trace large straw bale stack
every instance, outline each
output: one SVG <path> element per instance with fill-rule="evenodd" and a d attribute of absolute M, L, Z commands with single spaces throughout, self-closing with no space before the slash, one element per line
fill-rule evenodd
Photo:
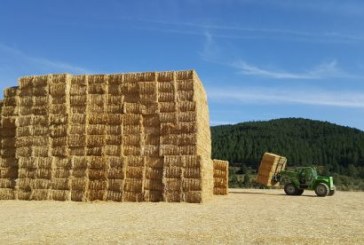
<path fill-rule="evenodd" d="M 263 156 L 258 170 L 258 174 L 256 180 L 257 182 L 266 186 L 275 186 L 279 184 L 279 183 L 273 181 L 273 178 L 274 174 L 278 173 L 283 170 L 285 169 L 286 164 L 287 160 L 285 157 L 275 154 L 266 152 Z"/>
<path fill-rule="evenodd" d="M 214 159 L 213 161 L 214 173 L 214 195 L 227 195 L 228 193 L 228 185 L 229 177 L 228 179 L 229 169 L 229 165 L 228 161 L 218 160 Z"/>
<path fill-rule="evenodd" d="M 135 201 L 202 202 L 212 197 L 214 184 L 207 99 L 201 82 L 194 71 L 156 72 L 105 75 L 84 75 L 74 76 L 66 74 L 25 77 L 19 80 L 20 87 L 6 90 L 4 101 L 1 105 L 1 168 L 15 168 L 5 170 L 1 169 L 0 189 L 5 189 L 0 196 L 4 198 L 64 200 L 84 201 L 93 200 Z M 11 195 L 8 189 L 15 190 Z"/>

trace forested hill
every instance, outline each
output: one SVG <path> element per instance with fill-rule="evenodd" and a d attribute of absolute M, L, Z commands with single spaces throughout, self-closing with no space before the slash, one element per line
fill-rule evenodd
<path fill-rule="evenodd" d="M 310 165 L 317 165 L 324 166 L 328 171 L 343 174 L 347 174 L 348 169 L 355 171 L 364 169 L 364 132 L 357 129 L 335 125 L 331 123 L 298 118 L 289 118 L 267 121 L 247 122 L 234 125 L 228 125 L 212 127 L 213 158 L 229 160 L 230 164 L 238 166 L 244 164 L 253 168 L 257 168 L 263 153 L 267 151 L 283 155 L 287 157 L 289 166 Z"/>

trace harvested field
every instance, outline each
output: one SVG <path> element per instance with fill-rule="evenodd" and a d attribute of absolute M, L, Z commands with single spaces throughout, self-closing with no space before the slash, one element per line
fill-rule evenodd
<path fill-rule="evenodd" d="M 338 192 L 332 197 L 319 198 L 311 191 L 307 191 L 301 196 L 285 196 L 283 190 L 260 190 L 230 189 L 230 194 L 226 196 L 216 196 L 209 202 L 202 204 L 180 203 L 128 203 L 106 202 L 83 203 L 46 201 L 0 201 L 0 217 L 4 222 L 0 222 L 0 244 L 33 244 L 44 243 L 81 244 L 118 243 L 183 244 L 187 243 L 202 244 L 364 244 L 364 193 L 356 192 Z"/>

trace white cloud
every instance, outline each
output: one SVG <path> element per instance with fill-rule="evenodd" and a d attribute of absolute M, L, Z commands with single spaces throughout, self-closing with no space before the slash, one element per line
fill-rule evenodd
<path fill-rule="evenodd" d="M 335 59 L 331 61 L 322 63 L 311 69 L 307 71 L 299 73 L 285 71 L 273 70 L 261 68 L 257 66 L 249 64 L 244 61 L 239 61 L 232 64 L 232 66 L 236 68 L 241 74 L 254 76 L 258 76 L 276 79 L 293 79 L 311 80 L 315 79 L 338 78 L 361 78 L 356 76 L 349 74 L 339 68 Z"/>
<path fill-rule="evenodd" d="M 256 87 L 247 87 L 245 88 L 229 88 L 223 89 L 213 88 L 207 89 L 208 95 L 210 101 L 219 103 L 250 104 L 297 104 L 318 106 L 344 107 L 349 108 L 364 108 L 364 93 L 355 92 L 349 91 L 345 92 L 337 91 L 339 92 L 310 89 L 300 90 L 302 89 L 271 89 Z"/>

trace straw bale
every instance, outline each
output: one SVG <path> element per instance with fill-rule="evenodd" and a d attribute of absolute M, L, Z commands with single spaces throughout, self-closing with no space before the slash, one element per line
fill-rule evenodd
<path fill-rule="evenodd" d="M 46 87 L 48 83 L 48 75 L 45 75 L 41 76 L 34 76 L 31 80 L 30 86 L 35 87 Z"/>
<path fill-rule="evenodd" d="M 157 145 L 145 145 L 144 148 L 143 154 L 146 156 L 155 156 L 155 157 L 159 156 L 159 146 Z"/>
<path fill-rule="evenodd" d="M 0 188 L 14 188 L 16 184 L 15 180 L 13 179 L 7 179 L 4 178 L 0 179 Z"/>
<path fill-rule="evenodd" d="M 144 183 L 144 186 L 145 190 L 149 190 L 158 191 L 162 192 L 164 189 L 164 185 L 161 180 L 162 179 L 157 180 L 159 179 L 146 179 Z"/>
<path fill-rule="evenodd" d="M 176 124 L 177 122 L 177 113 L 160 113 L 159 115 L 159 119 L 161 123 L 171 123 Z"/>
<path fill-rule="evenodd" d="M 1 143 L 3 146 L 3 148 L 15 148 L 16 142 L 16 138 L 3 138 L 2 140 L 1 138 Z"/>
<path fill-rule="evenodd" d="M 132 167 L 143 167 L 145 164 L 145 157 L 139 156 L 130 156 L 126 158 L 128 168 L 129 166 Z"/>
<path fill-rule="evenodd" d="M 145 72 L 141 73 L 128 73 L 124 75 L 124 82 L 142 82 L 155 81 L 157 74 L 156 72 Z"/>
<path fill-rule="evenodd" d="M 12 157 L 10 158 L 0 158 L 0 167 L 3 168 L 7 168 L 18 167 L 18 163 L 17 159 L 16 159 Z"/>
<path fill-rule="evenodd" d="M 89 201 L 101 200 L 105 200 L 106 199 L 107 191 L 105 190 L 89 190 L 87 193 L 87 197 Z"/>
<path fill-rule="evenodd" d="M 58 97 L 51 97 L 51 103 L 54 104 L 63 104 L 67 103 L 67 97 L 65 96 L 60 97 L 56 96 Z"/>
<path fill-rule="evenodd" d="M 67 141 L 68 137 L 67 136 L 65 137 L 61 137 L 53 138 L 52 141 L 52 147 L 62 146 L 67 145 Z"/>
<path fill-rule="evenodd" d="M 25 169 L 33 169 L 38 168 L 38 161 L 34 160 L 37 158 L 29 157 L 20 157 L 18 161 L 18 165 L 20 169 L 24 168 Z"/>
<path fill-rule="evenodd" d="M 76 190 L 72 190 L 71 193 L 71 200 L 74 201 L 78 201 L 83 202 L 87 201 L 86 195 L 85 191 L 81 190 L 82 191 Z"/>
<path fill-rule="evenodd" d="M 32 119 L 32 125 L 36 125 L 48 127 L 48 116 L 33 116 Z"/>
<path fill-rule="evenodd" d="M 66 95 L 66 90 L 67 84 L 65 83 L 50 83 L 49 86 L 49 94 L 54 97 L 58 96 L 61 97 Z"/>
<path fill-rule="evenodd" d="M 87 98 L 88 105 L 89 104 L 101 106 L 103 106 L 106 99 L 106 96 L 103 94 L 89 94 Z"/>
<path fill-rule="evenodd" d="M 101 124 L 105 124 L 106 122 L 105 115 L 102 113 L 98 114 L 93 114 L 88 117 L 89 121 L 89 124 L 94 125 Z"/>
<path fill-rule="evenodd" d="M 67 115 L 53 114 L 49 114 L 49 124 L 53 125 L 57 125 L 66 124 L 68 120 L 68 116 Z"/>
<path fill-rule="evenodd" d="M 122 116 L 119 114 L 106 114 L 106 123 L 109 125 L 118 125 L 122 124 Z"/>
<path fill-rule="evenodd" d="M 194 101 L 194 91 L 192 90 L 190 91 L 178 91 L 176 97 L 177 97 L 177 101 Z"/>
<path fill-rule="evenodd" d="M 123 201 L 122 200 L 122 192 L 112 191 L 107 191 L 107 195 L 106 200 L 114 201 L 119 202 Z"/>
<path fill-rule="evenodd" d="M 73 169 L 72 174 L 72 176 L 78 178 L 82 178 L 87 177 L 88 179 L 88 170 L 86 169 Z"/>
<path fill-rule="evenodd" d="M 29 178 L 20 178 L 19 180 L 18 178 L 19 187 L 21 187 L 23 189 L 48 189 L 50 186 L 50 180 L 48 179 L 43 179 L 39 178 L 35 179 Z"/>
<path fill-rule="evenodd" d="M 0 168 L 0 178 L 6 178 L 13 179 L 17 178 L 18 174 L 18 170 L 15 168 Z"/>
<path fill-rule="evenodd" d="M 40 136 L 47 135 L 47 138 L 50 130 L 48 127 L 41 125 L 33 125 L 32 128 L 32 135 L 35 136 Z M 58 131 L 56 132 L 60 132 L 59 130 L 62 128 L 57 128 Z M 62 127 L 64 127 L 63 125 Z"/>
<path fill-rule="evenodd" d="M 172 80 L 171 82 L 158 82 L 158 90 L 159 94 L 160 92 L 164 92 L 173 93 L 175 90 L 175 84 Z"/>
<path fill-rule="evenodd" d="M 53 167 L 53 158 L 51 157 L 38 157 L 34 158 L 31 158 L 31 161 L 33 161 L 35 165 L 39 168 L 50 169 Z M 20 163 L 19 166 L 20 168 Z M 20 162 L 20 159 L 19 160 Z"/>
<path fill-rule="evenodd" d="M 159 129 L 151 128 L 147 127 L 149 128 L 145 128 L 144 141 L 145 145 L 158 145 L 160 144 Z"/>
<path fill-rule="evenodd" d="M 168 166 L 166 167 L 165 168 L 165 177 L 168 178 L 178 178 L 182 177 L 182 168 L 180 167 L 172 166 Z"/>
<path fill-rule="evenodd" d="M 141 179 L 125 179 L 124 182 L 124 193 L 127 192 L 142 192 L 143 180 Z"/>
<path fill-rule="evenodd" d="M 68 146 L 71 148 L 81 148 L 86 145 L 86 136 L 84 135 L 74 134 L 70 134 L 68 137 Z"/>
<path fill-rule="evenodd" d="M 182 186 L 182 182 L 180 178 L 165 178 L 165 191 L 177 191 L 181 190 Z"/>
<path fill-rule="evenodd" d="M 71 122 L 75 124 L 85 124 L 86 122 L 86 114 L 82 113 L 83 114 L 79 113 L 74 113 L 76 114 L 71 114 Z"/>
<path fill-rule="evenodd" d="M 88 172 L 88 176 L 90 181 L 97 180 L 106 180 L 107 178 L 108 172 L 104 169 L 89 169 Z"/>
<path fill-rule="evenodd" d="M 67 157 L 69 154 L 68 148 L 67 146 L 64 146 L 60 147 L 54 147 L 51 149 L 51 153 L 53 156 L 60 157 Z"/>
<path fill-rule="evenodd" d="M 196 145 L 197 141 L 196 134 L 182 134 L 184 133 L 176 135 L 177 134 L 164 135 L 160 137 L 161 143 L 162 144 L 167 144 L 165 145 L 171 144 L 179 146 L 194 145 Z"/>
<path fill-rule="evenodd" d="M 49 112 L 52 114 L 63 114 L 67 113 L 67 104 L 52 104 L 49 108 Z M 44 114 L 46 114 L 47 111 L 46 108 L 42 107 L 41 108 L 46 111 L 45 112 Z M 33 110 L 34 112 L 34 109 Z"/>
<path fill-rule="evenodd" d="M 32 107 L 28 107 L 29 106 L 25 107 L 20 107 L 19 112 L 22 115 L 32 115 L 33 112 Z M 11 114 L 14 115 L 18 112 L 15 112 L 15 108 L 17 108 L 16 106 L 14 109 L 14 112 Z M 4 108 L 8 108 L 4 106 L 3 109 L 4 110 L 6 109 Z"/>
<path fill-rule="evenodd" d="M 124 111 L 123 104 L 114 105 L 110 104 L 109 103 L 105 109 L 105 112 L 110 113 L 123 113 Z"/>
<path fill-rule="evenodd" d="M 19 127 L 23 127 L 32 125 L 32 116 L 21 116 L 17 118 L 18 126 Z"/>
<path fill-rule="evenodd" d="M 141 114 L 142 112 L 143 107 L 142 106 L 140 103 L 132 103 L 124 102 L 123 107 L 123 113 L 126 114 Z M 126 116 L 127 117 L 130 115 Z"/>
<path fill-rule="evenodd" d="M 115 191 L 117 191 L 121 192 L 123 189 L 124 181 L 120 179 L 110 179 L 112 180 L 108 180 L 108 190 Z"/>
<path fill-rule="evenodd" d="M 71 191 L 67 190 L 50 190 L 49 199 L 52 200 L 63 201 L 67 201 L 71 200 Z"/>
<path fill-rule="evenodd" d="M 33 87 L 32 90 L 33 90 L 32 94 L 33 96 L 42 97 L 46 97 L 48 94 L 48 88 L 46 87 Z"/>
<path fill-rule="evenodd" d="M 15 189 L 9 188 L 0 188 L 0 200 L 13 200 L 15 199 L 14 190 Z"/>
<path fill-rule="evenodd" d="M 72 177 L 71 182 L 71 188 L 73 192 L 73 190 L 82 191 L 86 191 L 88 188 L 89 181 L 87 177 L 79 178 Z"/>
<path fill-rule="evenodd" d="M 54 168 L 52 171 L 53 174 L 51 175 L 55 178 L 67 178 L 71 177 L 72 173 L 72 171 L 68 169 L 60 168 Z"/>
<path fill-rule="evenodd" d="M 200 178 L 184 178 L 182 183 L 183 187 L 183 191 L 185 192 L 194 191 L 201 191 L 202 189 L 202 182 Z"/>
<path fill-rule="evenodd" d="M 106 92 L 106 84 L 100 83 L 97 83 L 93 84 L 89 84 L 88 91 L 89 94 L 105 94 Z"/>
<path fill-rule="evenodd" d="M 118 85 L 122 83 L 123 83 L 124 79 L 124 74 L 111 74 L 113 75 L 108 75 L 108 81 L 109 85 Z"/>
<path fill-rule="evenodd" d="M 143 128 L 139 125 L 123 125 L 123 135 L 139 134 L 138 135 L 142 132 Z"/>
<path fill-rule="evenodd" d="M 151 81 L 153 82 L 140 82 L 138 83 L 139 91 L 140 94 L 156 94 L 157 90 L 157 82 L 155 81 Z"/>
<path fill-rule="evenodd" d="M 88 124 L 87 130 L 87 134 L 90 135 L 104 135 L 105 131 L 105 125 L 103 124 L 90 124 L 89 126 Z"/>
<path fill-rule="evenodd" d="M 84 156 L 86 152 L 84 151 L 87 150 L 83 147 L 70 148 L 72 147 L 70 145 L 69 152 L 70 156 Z"/>
<path fill-rule="evenodd" d="M 121 157 L 114 157 L 110 156 L 112 157 L 107 157 L 106 159 L 108 162 L 110 167 L 112 168 L 119 167 L 123 167 L 124 165 L 124 163 L 125 159 Z"/>
<path fill-rule="evenodd" d="M 161 134 L 165 135 L 167 134 L 171 134 L 190 133 L 197 133 L 197 127 L 196 123 L 186 122 L 188 123 L 185 123 L 181 122 L 176 125 L 172 123 L 161 123 Z"/>
<path fill-rule="evenodd" d="M 160 156 L 173 155 L 179 155 L 181 154 L 180 147 L 175 145 L 161 145 L 163 144 L 160 145 L 159 154 Z"/>
<path fill-rule="evenodd" d="M 70 88 L 70 92 L 71 98 L 74 96 L 82 95 L 86 95 L 88 90 L 87 89 L 87 85 L 81 84 L 71 84 Z"/>
<path fill-rule="evenodd" d="M 31 192 L 30 198 L 28 199 L 33 200 L 49 200 L 49 195 L 50 191 L 47 189 L 33 189 Z"/>
<path fill-rule="evenodd" d="M 175 100 L 175 93 L 173 92 L 159 92 L 158 95 L 158 102 L 174 102 Z"/>
<path fill-rule="evenodd" d="M 25 88 L 21 88 L 19 89 L 18 96 L 22 97 L 25 96 L 32 96 L 33 94 L 33 89 L 32 87 L 29 87 Z"/>
<path fill-rule="evenodd" d="M 84 135 L 86 132 L 86 126 L 84 125 L 78 124 L 80 125 L 71 125 L 70 128 L 69 133 L 71 134 L 80 135 Z"/>
<path fill-rule="evenodd" d="M 177 80 L 184 80 L 195 79 L 195 72 L 192 70 L 189 70 L 185 71 L 176 71 L 175 74 Z"/>
<path fill-rule="evenodd" d="M 87 96 L 86 94 L 84 95 L 76 95 L 70 96 L 70 105 L 73 106 L 77 105 L 79 106 L 83 106 L 87 104 Z"/>
<path fill-rule="evenodd" d="M 122 86 L 118 83 L 116 84 L 110 84 L 109 82 L 108 89 L 107 93 L 111 95 L 118 95 L 115 97 L 119 97 L 120 98 L 121 93 L 122 95 L 121 90 Z"/>
<path fill-rule="evenodd" d="M 17 87 L 12 87 L 8 88 L 5 88 L 4 91 L 4 97 L 14 97 L 18 95 L 19 88 Z"/>
<path fill-rule="evenodd" d="M 158 99 L 158 95 L 156 94 L 140 94 L 139 96 L 139 100 L 142 104 L 150 106 L 157 103 Z"/>
<path fill-rule="evenodd" d="M 144 172 L 144 171 L 143 167 L 136 167 L 128 166 L 126 169 L 126 178 L 141 179 L 143 178 Z"/>
<path fill-rule="evenodd" d="M 155 114 L 159 113 L 159 104 L 156 102 L 148 102 L 147 104 L 143 104 L 142 109 L 142 115 L 145 116 L 155 115 Z"/>
<path fill-rule="evenodd" d="M 114 168 L 110 168 L 108 172 L 108 179 L 124 179 L 124 169 L 121 167 L 112 167 Z"/>
<path fill-rule="evenodd" d="M 108 156 L 120 156 L 121 154 L 121 147 L 116 145 L 108 145 L 104 146 L 104 154 Z"/>
<path fill-rule="evenodd" d="M 120 135 L 105 135 L 105 144 L 108 145 L 113 145 L 120 146 L 122 143 L 122 136 Z"/>
<path fill-rule="evenodd" d="M 183 177 L 186 178 L 193 178 L 200 179 L 201 177 L 201 169 L 198 167 L 194 167 L 196 168 L 185 168 L 183 173 Z"/>
<path fill-rule="evenodd" d="M 179 155 L 172 155 L 168 156 L 164 156 L 163 158 L 164 166 L 167 167 L 184 167 L 184 161 L 183 161 L 181 156 Z"/>
<path fill-rule="evenodd" d="M 160 111 L 161 113 L 172 112 L 176 112 L 176 103 L 174 102 L 161 102 L 159 103 L 160 107 Z"/>
<path fill-rule="evenodd" d="M 53 125 L 50 127 L 51 137 L 60 137 L 67 136 L 67 133 L 68 125 Z"/>
<path fill-rule="evenodd" d="M 166 190 L 164 196 L 165 196 L 165 200 L 168 202 L 179 202 L 183 201 L 182 195 L 181 191 L 177 190 L 179 191 L 172 191 Z"/>
<path fill-rule="evenodd" d="M 195 112 L 181 112 L 177 113 L 177 116 L 178 122 L 196 122 L 197 120 L 197 113 Z"/>
<path fill-rule="evenodd" d="M 108 186 L 108 182 L 105 180 L 90 180 L 89 183 L 89 190 L 106 190 Z"/>
<path fill-rule="evenodd" d="M 140 146 L 142 143 L 142 135 L 138 134 L 140 135 L 125 135 L 123 138 L 123 144 L 126 146 Z"/>
<path fill-rule="evenodd" d="M 86 107 L 82 105 L 83 106 L 78 106 L 72 105 L 70 109 L 73 114 L 81 113 L 85 113 L 86 109 Z"/>
<path fill-rule="evenodd" d="M 87 147 L 94 147 L 103 146 L 105 141 L 105 140 L 103 135 L 88 135 L 87 140 Z"/>
<path fill-rule="evenodd" d="M 195 111 L 196 111 L 196 102 L 190 101 L 181 101 L 177 103 L 177 106 L 180 112 Z"/>
<path fill-rule="evenodd" d="M 46 107 L 48 106 L 48 97 L 46 96 L 33 96 L 32 98 L 33 100 L 32 106 L 33 104 L 33 106 Z"/>
<path fill-rule="evenodd" d="M 139 192 L 134 192 L 124 191 L 123 194 L 123 201 L 134 202 L 143 202 L 144 200 L 144 194 Z"/>
<path fill-rule="evenodd" d="M 122 126 L 108 125 L 106 125 L 105 128 L 105 134 L 108 135 L 119 135 L 117 136 L 121 135 L 122 131 Z"/>
<path fill-rule="evenodd" d="M 142 121 L 142 116 L 138 114 L 126 114 L 128 115 L 123 115 L 122 120 L 122 122 L 123 126 L 130 125 L 132 126 L 140 124 Z"/>
<path fill-rule="evenodd" d="M 89 168 L 96 169 L 107 169 L 109 165 L 107 163 L 107 158 L 103 157 L 89 157 L 87 158 L 88 160 Z"/>
<path fill-rule="evenodd" d="M 89 164 L 88 166 L 88 161 L 87 157 L 81 157 L 73 156 L 71 160 L 72 162 L 73 170 L 78 169 L 84 169 L 88 168 Z"/>
<path fill-rule="evenodd" d="M 93 156 L 102 156 L 102 147 L 90 147 L 92 148 L 87 148 L 87 150 L 86 155 Z"/>
<path fill-rule="evenodd" d="M 32 149 L 32 156 L 35 157 L 48 157 L 49 155 L 48 147 L 42 146 L 41 147 L 37 146 L 33 146 Z M 33 145 L 35 145 L 34 143 Z"/>
<path fill-rule="evenodd" d="M 190 191 L 185 193 L 185 201 L 191 203 L 201 203 L 203 200 L 202 195 L 203 195 L 201 191 Z"/>
<path fill-rule="evenodd" d="M 52 172 L 48 169 L 39 169 L 23 168 L 19 168 L 18 171 L 18 181 L 23 178 L 33 178 L 31 179 L 37 178 L 50 179 L 52 176 Z"/>
<path fill-rule="evenodd" d="M 191 155 L 193 156 L 181 156 L 181 161 L 182 161 L 184 166 L 186 167 L 184 168 L 193 168 L 200 167 L 201 165 L 201 157 L 199 156 L 195 156 Z"/>
<path fill-rule="evenodd" d="M 107 75 L 101 74 L 97 74 L 93 75 L 89 75 L 88 77 L 88 81 L 89 85 L 102 84 L 106 82 L 105 79 L 106 77 L 107 79 Z"/>
<path fill-rule="evenodd" d="M 172 72 L 158 72 L 157 80 L 161 82 L 166 82 L 175 80 L 174 79 L 174 74 L 176 73 Z"/>
<path fill-rule="evenodd" d="M 155 168 L 163 168 L 164 166 L 164 159 L 161 157 L 144 157 L 145 161 L 145 165 L 148 167 Z"/>
<path fill-rule="evenodd" d="M 177 80 L 176 82 L 178 91 L 179 90 L 189 91 L 194 90 L 194 88 L 195 80 L 191 79 L 187 79 L 189 80 Z"/>
<path fill-rule="evenodd" d="M 30 200 L 31 192 L 30 190 L 23 190 L 21 189 L 17 191 L 17 194 L 18 200 Z"/>
<path fill-rule="evenodd" d="M 71 186 L 71 180 L 68 178 L 53 178 L 51 182 L 51 189 L 56 190 L 70 190 Z"/>
<path fill-rule="evenodd" d="M 8 106 L 13 106 L 13 107 L 17 106 L 17 105 L 19 101 L 18 96 L 13 96 L 15 97 L 5 97 L 3 100 L 3 105 Z"/>
<path fill-rule="evenodd" d="M 2 106 L 2 110 L 1 112 L 2 116 L 17 116 L 19 110 L 17 109 L 20 107 L 8 106 Z"/>
<path fill-rule="evenodd" d="M 16 154 L 17 158 L 22 157 L 30 157 L 32 154 L 32 147 L 28 147 L 30 146 L 26 147 L 20 147 L 16 148 Z M 12 150 L 8 150 L 2 149 L 2 156 L 13 156 L 13 153 L 9 151 L 13 151 Z M 7 153 L 8 152 L 10 153 Z"/>

